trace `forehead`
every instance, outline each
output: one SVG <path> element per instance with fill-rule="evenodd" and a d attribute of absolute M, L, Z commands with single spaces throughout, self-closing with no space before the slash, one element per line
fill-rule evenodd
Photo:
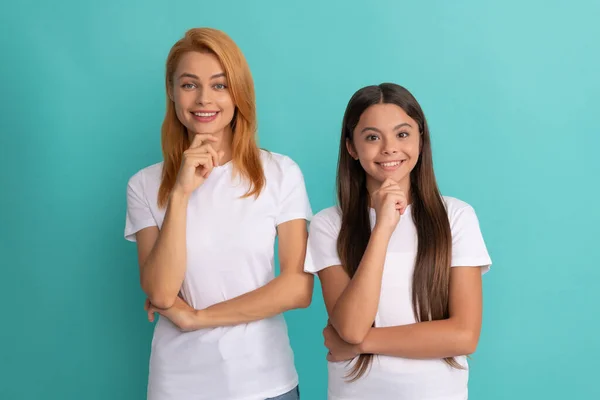
<path fill-rule="evenodd" d="M 224 72 L 224 70 L 218 58 L 214 54 L 210 53 L 192 51 L 184 54 L 181 58 L 177 66 L 175 73 L 175 77 L 178 78 L 181 74 L 186 73 L 195 75 L 202 79 L 207 79 L 216 74 Z"/>
<path fill-rule="evenodd" d="M 367 108 L 360 117 L 357 128 L 374 127 L 383 130 L 392 129 L 398 125 L 404 123 L 409 123 L 413 128 L 417 126 L 416 122 L 400 107 L 394 104 L 376 104 Z"/>

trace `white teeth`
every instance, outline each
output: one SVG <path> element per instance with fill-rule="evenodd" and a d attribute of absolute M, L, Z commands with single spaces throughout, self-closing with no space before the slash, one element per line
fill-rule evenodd
<path fill-rule="evenodd" d="M 384 167 L 392 167 L 400 165 L 402 163 L 399 161 L 395 161 L 396 162 L 379 163 Z"/>
<path fill-rule="evenodd" d="M 207 113 L 197 112 L 193 114 L 200 117 L 211 117 L 217 114 L 216 113 L 216 112 Z"/>

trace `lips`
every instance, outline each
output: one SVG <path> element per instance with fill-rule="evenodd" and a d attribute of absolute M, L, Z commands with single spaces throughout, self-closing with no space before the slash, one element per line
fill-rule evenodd
<path fill-rule="evenodd" d="M 206 123 L 214 121 L 217 118 L 219 111 L 201 110 L 203 111 L 195 111 L 191 112 L 193 118 L 197 121 L 202 123 Z"/>
<path fill-rule="evenodd" d="M 390 161 L 392 162 L 387 162 L 377 163 L 380 164 L 381 166 L 388 167 L 392 167 L 400 165 L 403 162 L 401 161 Z"/>
<path fill-rule="evenodd" d="M 211 111 L 209 112 L 191 112 L 195 115 L 201 117 L 211 117 L 217 114 L 217 111 Z"/>
<path fill-rule="evenodd" d="M 393 161 L 378 162 L 374 163 L 376 164 L 385 171 L 393 171 L 399 168 L 405 161 L 406 160 L 391 160 Z"/>

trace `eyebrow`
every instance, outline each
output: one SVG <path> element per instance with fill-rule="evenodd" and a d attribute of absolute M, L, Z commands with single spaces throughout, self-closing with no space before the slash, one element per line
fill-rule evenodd
<path fill-rule="evenodd" d="M 182 73 L 179 77 L 179 79 L 186 77 L 188 77 L 194 79 L 199 80 L 199 77 L 196 75 L 189 73 Z M 211 80 L 214 79 L 222 77 L 225 77 L 225 74 L 226 73 L 222 72 L 211 76 L 210 78 Z"/>
<path fill-rule="evenodd" d="M 381 133 L 382 132 L 378 129 L 374 127 L 366 127 L 361 130 L 361 134 L 366 132 L 369 131 L 373 131 L 379 133 Z M 394 131 L 406 126 L 412 128 L 412 127 L 410 124 L 406 123 L 402 123 L 394 127 Z"/>

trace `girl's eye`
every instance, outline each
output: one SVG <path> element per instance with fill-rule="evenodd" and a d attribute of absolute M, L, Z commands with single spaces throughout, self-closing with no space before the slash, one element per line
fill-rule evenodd
<path fill-rule="evenodd" d="M 375 135 L 368 135 L 366 138 L 367 141 L 373 141 L 378 139 L 379 138 Z"/>
<path fill-rule="evenodd" d="M 214 85 L 215 89 L 220 90 L 226 89 L 226 85 L 221 83 L 219 83 Z"/>
<path fill-rule="evenodd" d="M 182 85 L 182 88 L 187 89 L 191 89 L 195 88 L 195 85 L 191 83 L 187 83 Z"/>
<path fill-rule="evenodd" d="M 400 132 L 399 134 L 398 132 L 398 137 L 403 138 L 405 138 L 409 136 L 410 135 L 406 132 Z"/>

